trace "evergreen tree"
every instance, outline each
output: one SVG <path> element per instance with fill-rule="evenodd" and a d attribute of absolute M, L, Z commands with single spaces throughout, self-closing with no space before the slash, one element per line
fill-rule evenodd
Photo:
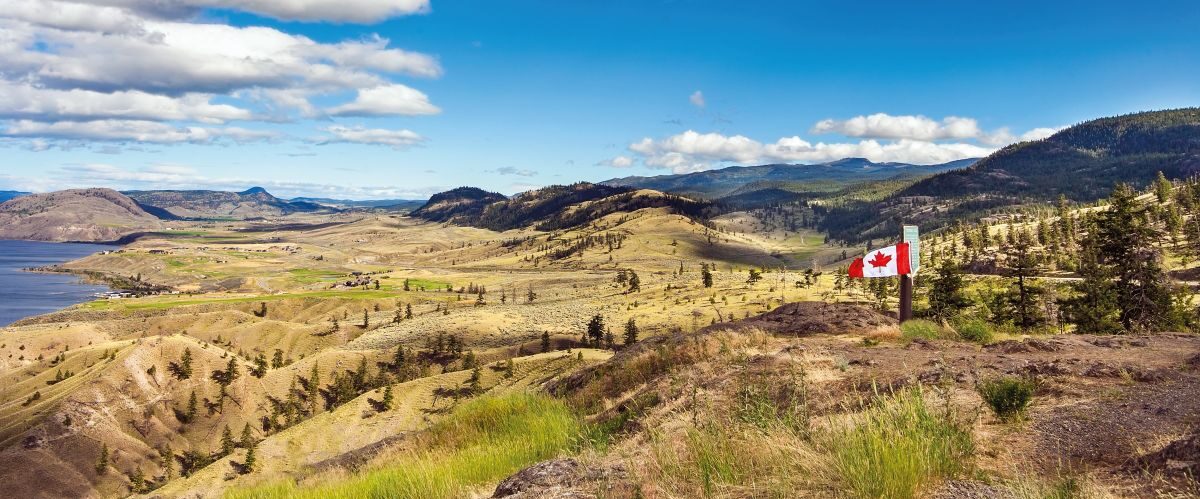
<path fill-rule="evenodd" d="M 703 263 L 701 267 L 701 274 L 703 286 L 706 288 L 711 288 L 713 285 L 713 275 L 707 263 Z"/>
<path fill-rule="evenodd" d="M 970 305 L 970 300 L 966 295 L 965 290 L 966 286 L 961 268 L 956 262 L 949 260 L 943 260 L 936 268 L 934 274 L 930 280 L 930 286 L 928 294 L 929 307 L 931 315 L 942 320 L 947 320 L 954 316 L 957 312 Z"/>
<path fill-rule="evenodd" d="M 109 450 L 106 443 L 103 443 L 97 462 L 95 466 L 95 470 L 98 475 L 102 475 L 106 473 L 109 465 Z"/>
<path fill-rule="evenodd" d="M 1173 188 L 1173 184 L 1165 176 L 1162 171 L 1158 171 L 1157 174 L 1153 189 L 1159 203 L 1165 203 L 1170 199 Z"/>
<path fill-rule="evenodd" d="M 760 271 L 751 267 L 748 271 L 748 276 L 747 283 L 753 284 L 759 281 L 762 277 Z"/>
<path fill-rule="evenodd" d="M 189 423 L 193 421 L 197 413 L 197 396 L 195 391 L 193 390 L 190 395 L 188 403 L 185 412 L 186 419 Z"/>
<path fill-rule="evenodd" d="M 129 476 L 131 492 L 140 493 L 145 491 L 146 487 L 146 479 L 139 465 Z"/>
<path fill-rule="evenodd" d="M 406 304 L 405 309 L 405 318 L 408 319 L 412 319 L 413 317 L 412 309 L 411 304 Z"/>
<path fill-rule="evenodd" d="M 394 397 L 392 390 L 392 386 L 389 384 L 384 387 L 384 389 L 381 404 L 381 408 L 385 411 L 393 409 Z"/>
<path fill-rule="evenodd" d="M 468 380 L 468 388 L 471 394 L 477 394 L 482 392 L 481 383 L 481 369 L 477 366 L 472 369 L 472 372 Z"/>
<path fill-rule="evenodd" d="M 624 329 L 624 336 L 623 338 L 625 346 L 630 346 L 637 342 L 639 330 L 634 318 L 631 317 L 626 323 Z"/>
<path fill-rule="evenodd" d="M 362 327 L 365 328 L 369 327 L 369 314 L 367 309 L 364 309 L 363 314 Z"/>
<path fill-rule="evenodd" d="M 1117 302 L 1123 327 L 1131 331 L 1145 331 L 1160 327 L 1170 326 L 1172 315 L 1172 295 L 1161 262 L 1161 256 L 1155 244 L 1158 235 L 1155 227 L 1147 221 L 1146 215 L 1136 200 L 1136 192 L 1126 184 L 1118 184 L 1111 193 L 1108 209 L 1099 215 L 1097 223 L 1100 240 L 1100 254 L 1104 263 L 1114 268 Z"/>
<path fill-rule="evenodd" d="M 228 425 L 225 425 L 221 437 L 221 451 L 222 455 L 230 455 L 236 447 L 236 442 L 234 441 L 232 433 Z"/>
<path fill-rule="evenodd" d="M 551 340 L 550 336 L 548 332 L 544 331 L 541 338 L 541 351 L 544 353 L 551 351 Z"/>
<path fill-rule="evenodd" d="M 284 366 L 284 357 L 282 349 L 275 349 L 272 358 L 271 364 L 272 368 L 276 369 L 280 368 Z"/>
<path fill-rule="evenodd" d="M 254 442 L 249 423 L 245 424 L 240 436 L 239 445 L 240 447 L 248 449 L 254 445 Z"/>
<path fill-rule="evenodd" d="M 515 373 L 515 365 L 513 359 L 509 357 L 505 363 L 503 373 L 504 371 L 504 378 L 508 379 L 514 377 Z"/>
<path fill-rule="evenodd" d="M 604 334 L 604 318 L 599 314 L 595 314 L 590 320 L 587 326 L 586 337 L 591 345 L 599 348 Z"/>
<path fill-rule="evenodd" d="M 1008 275 L 1014 279 L 1013 288 L 1010 292 L 1009 302 L 1014 313 L 1014 324 L 1026 331 L 1044 323 L 1045 318 L 1041 310 L 1041 297 L 1043 292 L 1041 288 L 1034 285 L 1033 278 L 1039 273 L 1040 269 L 1036 255 L 1032 252 L 1032 236 L 1026 231 L 1022 230 L 1018 235 L 1010 257 Z"/>
<path fill-rule="evenodd" d="M 629 293 L 635 293 L 640 291 L 640 279 L 636 272 L 632 271 L 629 271 L 628 290 Z"/>
<path fill-rule="evenodd" d="M 255 446 L 250 446 L 247 450 L 243 464 L 242 469 L 243 473 L 248 473 L 253 472 L 256 466 Z"/>

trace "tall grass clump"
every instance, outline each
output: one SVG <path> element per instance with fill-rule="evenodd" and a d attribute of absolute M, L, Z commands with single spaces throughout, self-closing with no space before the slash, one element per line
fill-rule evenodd
<path fill-rule="evenodd" d="M 976 343 L 983 344 L 987 344 L 992 342 L 995 334 L 993 326 L 985 320 L 974 318 L 961 320 L 956 326 L 957 333 L 962 339 Z"/>
<path fill-rule="evenodd" d="M 833 420 L 827 425 L 814 425 L 810 431 L 797 431 L 795 416 L 783 412 L 755 411 L 748 420 L 744 411 L 735 411 L 728 420 L 717 420 L 688 429 L 680 436 L 652 433 L 652 457 L 640 470 L 646 482 L 677 497 L 798 497 L 915 498 L 942 480 L 969 472 L 975 447 L 969 427 L 949 413 L 928 407 L 920 390 L 914 389 L 885 398 L 859 413 Z"/>
<path fill-rule="evenodd" d="M 499 480 L 533 463 L 553 457 L 575 445 L 582 430 L 581 421 L 561 402 L 545 396 L 526 394 L 483 397 L 466 402 L 443 420 L 435 424 L 417 443 L 416 448 L 389 460 L 386 466 L 344 479 L 302 486 L 289 481 L 230 491 L 225 497 L 262 499 L 281 498 L 350 498 L 373 497 L 426 499 L 468 496 L 472 487 Z"/>
<path fill-rule="evenodd" d="M 941 326 L 931 321 L 920 319 L 914 319 L 906 321 L 900 325 L 901 333 L 902 337 L 906 340 L 911 340 L 919 338 L 930 340 L 942 338 L 943 330 Z"/>
<path fill-rule="evenodd" d="M 912 389 L 897 394 L 857 415 L 852 425 L 832 434 L 827 444 L 842 488 L 857 498 L 913 498 L 940 480 L 956 476 L 968 471 L 974 451 L 971 429 L 955 419 L 954 414 L 930 409 L 920 389 Z"/>
<path fill-rule="evenodd" d="M 1001 420 L 1007 422 L 1016 420 L 1021 417 L 1032 400 L 1036 389 L 1036 381 L 1027 378 L 1010 376 L 1002 376 L 981 381 L 976 386 L 977 392 L 984 401 Z"/>

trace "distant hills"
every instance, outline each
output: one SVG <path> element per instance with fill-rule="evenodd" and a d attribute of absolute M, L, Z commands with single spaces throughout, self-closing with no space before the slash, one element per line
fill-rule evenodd
<path fill-rule="evenodd" d="M 326 211 L 332 208 L 315 203 L 303 201 L 288 201 L 275 197 L 261 187 L 254 187 L 241 192 L 214 191 L 208 190 L 162 190 L 128 191 L 122 193 L 164 218 L 173 217 L 185 219 L 202 219 L 225 218 L 242 219 L 286 215 L 292 213 Z"/>
<path fill-rule="evenodd" d="M 1170 178 L 1184 178 L 1200 173 L 1200 108 L 1145 112 L 1092 120 L 1065 129 L 1043 140 L 1019 143 L 1006 147 L 966 168 L 945 172 L 917 181 L 876 202 L 856 201 L 830 206 L 819 227 L 829 232 L 832 238 L 852 241 L 895 235 L 900 223 L 921 223 L 928 230 L 962 219 L 976 218 L 989 212 L 1008 209 L 1026 204 L 1050 202 L 1060 195 L 1077 202 L 1088 202 L 1107 196 L 1114 184 L 1122 181 L 1143 187 L 1161 171 Z"/>
<path fill-rule="evenodd" d="M 67 241 L 103 242 L 116 240 L 129 233 L 139 230 L 153 229 L 161 226 L 161 220 L 128 197 L 112 189 L 95 188 L 66 190 L 41 194 L 29 194 L 12 199 L 0 204 L 0 239 L 18 239 L 62 242 Z"/>
<path fill-rule="evenodd" d="M 424 205 L 428 200 L 389 199 L 375 200 L 354 200 L 310 197 L 295 197 L 287 200 L 294 203 L 311 203 L 339 209 L 366 208 L 374 208 L 385 209 L 391 211 L 410 211 L 418 208 Z"/>
<path fill-rule="evenodd" d="M 711 203 L 655 191 L 580 182 L 576 184 L 551 186 L 521 193 L 511 198 L 472 187 L 462 187 L 434 195 L 426 205 L 414 211 L 409 215 L 431 221 L 446 222 L 501 231 L 525 227 L 531 227 L 541 230 L 554 230 L 575 227 L 613 213 L 634 211 L 646 208 L 665 208 L 684 216 L 703 217 L 712 207 Z"/>
<path fill-rule="evenodd" d="M 613 179 L 601 183 L 610 186 L 642 188 L 710 199 L 741 195 L 760 190 L 768 190 L 815 194 L 837 191 L 851 184 L 899 177 L 916 178 L 970 166 L 978 159 L 973 158 L 933 165 L 920 165 L 901 163 L 876 163 L 863 158 L 848 158 L 826 163 L 808 165 L 796 164 L 777 164 L 753 166 L 735 166 L 693 173 L 647 177 L 637 176 Z"/>

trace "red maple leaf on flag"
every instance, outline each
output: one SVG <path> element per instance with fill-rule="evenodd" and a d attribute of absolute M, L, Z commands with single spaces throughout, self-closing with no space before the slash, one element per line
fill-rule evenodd
<path fill-rule="evenodd" d="M 876 268 L 887 267 L 892 258 L 891 256 L 883 254 L 882 252 L 877 252 L 870 261 L 866 262 Z"/>

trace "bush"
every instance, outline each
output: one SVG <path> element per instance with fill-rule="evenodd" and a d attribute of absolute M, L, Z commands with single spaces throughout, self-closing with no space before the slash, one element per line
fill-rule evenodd
<path fill-rule="evenodd" d="M 931 321 L 919 319 L 914 319 L 905 322 L 900 325 L 902 336 L 905 340 L 912 340 L 918 338 L 931 340 L 943 337 L 943 329 L 937 324 Z"/>
<path fill-rule="evenodd" d="M 968 319 L 959 323 L 956 328 L 959 336 L 968 341 L 983 344 L 988 344 L 994 339 L 994 331 L 991 324 L 981 319 Z"/>
<path fill-rule="evenodd" d="M 1036 381 L 1027 378 L 1005 376 L 982 381 L 977 384 L 976 390 L 984 401 L 1000 419 L 1007 422 L 1017 419 L 1022 415 L 1032 400 L 1036 387 Z"/>

